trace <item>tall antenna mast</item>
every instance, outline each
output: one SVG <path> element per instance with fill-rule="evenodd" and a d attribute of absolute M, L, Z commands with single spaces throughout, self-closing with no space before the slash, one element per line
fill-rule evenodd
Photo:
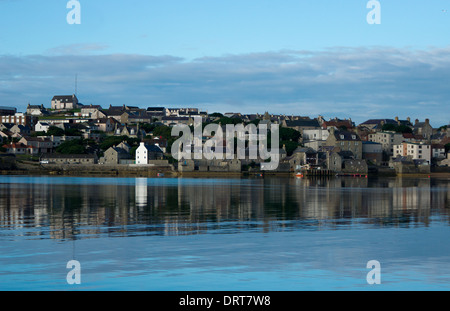
<path fill-rule="evenodd" d="M 75 95 L 77 95 L 77 73 L 75 76 Z"/>

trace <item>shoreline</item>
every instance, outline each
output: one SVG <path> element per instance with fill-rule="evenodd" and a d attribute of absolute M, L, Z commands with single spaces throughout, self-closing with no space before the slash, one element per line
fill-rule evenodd
<path fill-rule="evenodd" d="M 65 167 L 20 169 L 6 169 L 0 170 L 0 175 L 44 176 L 58 176 L 91 177 L 137 177 L 158 178 L 165 177 L 178 178 L 186 177 L 193 178 L 197 177 L 202 178 L 227 178 L 250 177 L 264 178 L 265 177 L 284 177 L 295 178 L 295 172 L 260 172 L 256 171 L 250 172 L 214 172 L 210 171 L 201 172 L 197 171 L 191 172 L 181 172 L 173 170 L 171 167 L 145 167 L 133 168 L 99 167 L 94 169 L 90 166 L 79 166 L 71 168 Z M 341 177 L 352 178 L 391 178 L 395 177 L 400 178 L 450 178 L 450 172 L 430 172 L 432 173 L 420 174 L 415 173 L 407 174 L 388 174 L 382 173 L 378 174 L 374 173 L 365 175 L 345 176 L 327 175 L 329 176 L 305 176 L 301 178 L 308 179 L 333 178 Z"/>

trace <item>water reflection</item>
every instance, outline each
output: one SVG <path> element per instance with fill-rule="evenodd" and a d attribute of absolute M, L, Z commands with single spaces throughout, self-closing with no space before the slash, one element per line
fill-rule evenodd
<path fill-rule="evenodd" d="M 0 238 L 23 235 L 38 238 L 72 239 L 105 236 L 154 235 L 176 235 L 208 233 L 231 233 L 243 231 L 268 231 L 333 229 L 364 225 L 377 226 L 426 226 L 434 219 L 448 223 L 449 215 L 450 184 L 448 180 L 422 179 L 376 179 L 354 178 L 310 179 L 278 178 L 242 179 L 151 179 L 144 178 L 126 179 L 44 177 L 6 177 L 0 177 Z"/>

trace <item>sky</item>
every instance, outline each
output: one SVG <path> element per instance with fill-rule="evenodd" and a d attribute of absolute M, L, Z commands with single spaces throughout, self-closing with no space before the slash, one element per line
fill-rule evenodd
<path fill-rule="evenodd" d="M 115 105 L 182 107 L 195 107 L 212 112 L 269 113 L 331 118 L 350 118 L 357 123 L 373 118 L 429 119 L 434 127 L 450 124 L 450 1 L 381 0 L 381 24 L 369 24 L 365 18 L 372 9 L 366 7 L 368 0 L 271 0 L 195 0 L 135 1 L 79 0 L 81 24 L 68 24 L 66 17 L 72 9 L 66 7 L 68 0 L 0 0 L 0 106 L 15 106 L 22 112 L 28 103 L 49 107 L 52 96 L 75 93 L 75 76 L 77 81 L 76 93 L 82 104 Z"/>

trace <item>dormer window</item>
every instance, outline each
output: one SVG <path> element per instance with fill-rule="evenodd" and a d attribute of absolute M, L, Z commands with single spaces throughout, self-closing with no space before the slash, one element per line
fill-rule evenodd
<path fill-rule="evenodd" d="M 355 140 L 356 139 L 356 135 L 352 135 L 352 139 Z"/>
<path fill-rule="evenodd" d="M 341 134 L 340 137 L 342 139 L 344 139 L 344 135 Z"/>

